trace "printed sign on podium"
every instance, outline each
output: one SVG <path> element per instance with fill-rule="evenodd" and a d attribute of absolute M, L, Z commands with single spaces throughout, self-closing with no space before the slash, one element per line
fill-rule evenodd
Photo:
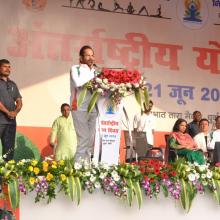
<path fill-rule="evenodd" d="M 100 162 L 104 162 L 110 164 L 118 164 L 119 158 L 120 141 L 121 133 L 121 127 L 122 113 L 123 105 L 121 104 L 114 106 L 113 107 L 108 97 L 102 97 L 98 102 L 99 115 L 97 119 L 96 128 L 95 144 L 94 155 L 94 159 Z"/>

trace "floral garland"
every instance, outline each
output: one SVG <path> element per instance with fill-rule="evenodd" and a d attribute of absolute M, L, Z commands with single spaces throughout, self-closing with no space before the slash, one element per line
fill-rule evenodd
<path fill-rule="evenodd" d="M 115 165 L 99 164 L 94 162 L 90 163 L 83 161 L 74 163 L 73 160 L 48 161 L 24 160 L 18 162 L 12 161 L 7 162 L 2 161 L 0 164 L 0 175 L 3 185 L 8 185 L 8 195 L 13 209 L 19 206 L 20 193 L 27 194 L 32 191 L 36 192 L 35 203 L 46 198 L 48 203 L 56 198 L 57 190 L 64 193 L 73 200 L 76 198 L 78 204 L 80 203 L 82 191 L 86 190 L 91 193 L 100 189 L 104 192 L 111 192 L 117 197 L 126 199 L 131 207 L 134 197 L 136 197 L 140 208 L 142 203 L 143 193 L 150 198 L 157 197 L 162 190 L 165 197 L 171 196 L 176 200 L 181 202 L 183 208 L 189 211 L 193 200 L 198 193 L 204 193 L 209 190 L 220 205 L 220 167 L 209 167 L 209 164 L 204 165 L 192 164 L 181 159 L 172 164 L 165 164 L 156 160 L 148 160 L 133 164 L 125 164 Z"/>
<path fill-rule="evenodd" d="M 88 90 L 92 92 L 92 96 L 90 102 L 88 106 L 88 112 L 92 111 L 97 101 L 100 96 L 108 96 L 113 106 L 120 104 L 122 98 L 128 95 L 135 94 L 136 100 L 141 107 L 144 101 L 148 106 L 148 94 L 146 84 L 146 82 L 139 72 L 135 70 L 133 71 L 125 70 L 103 69 L 97 73 L 95 78 L 84 85 L 80 93 L 77 104 L 79 106 L 82 104 L 87 94 Z"/>

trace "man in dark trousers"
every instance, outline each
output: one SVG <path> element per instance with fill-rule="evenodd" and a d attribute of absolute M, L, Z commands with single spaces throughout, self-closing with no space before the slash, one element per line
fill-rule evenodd
<path fill-rule="evenodd" d="M 2 150 L 3 159 L 6 161 L 12 160 L 13 158 L 15 142 L 16 126 L 16 117 L 22 107 L 22 98 L 20 94 L 16 84 L 11 79 L 10 81 L 9 77 L 11 70 L 11 66 L 9 61 L 5 59 L 1 59 L 0 62 L 0 137 L 2 144 L 3 149 Z"/>
<path fill-rule="evenodd" d="M 194 111 L 193 114 L 193 121 L 188 124 L 188 132 L 192 138 L 200 132 L 199 125 L 199 123 L 202 117 L 202 115 L 200 111 Z"/>

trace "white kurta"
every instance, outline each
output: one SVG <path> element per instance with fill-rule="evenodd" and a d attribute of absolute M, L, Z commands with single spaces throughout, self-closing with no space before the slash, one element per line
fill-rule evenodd
<path fill-rule="evenodd" d="M 141 131 L 146 132 L 146 135 L 148 144 L 154 145 L 154 141 L 153 130 L 155 130 L 155 116 L 151 113 L 148 115 L 144 113 L 143 114 L 139 113 L 135 115 L 133 123 L 134 128 L 138 129 L 137 130 L 137 131 Z"/>
<path fill-rule="evenodd" d="M 209 148 L 210 149 L 214 149 L 215 145 L 215 142 L 220 142 L 220 129 L 218 129 L 216 130 L 211 133 L 211 138 L 212 136 L 211 142 Z"/>
<path fill-rule="evenodd" d="M 207 144 L 206 146 L 205 135 L 203 132 L 201 132 L 199 133 L 193 138 L 196 143 L 198 147 L 198 148 L 202 149 L 203 152 L 207 152 L 208 147 L 209 148 L 211 140 L 210 134 L 207 134 Z"/>
<path fill-rule="evenodd" d="M 56 160 L 67 159 L 72 159 L 74 156 L 76 151 L 77 141 L 76 133 L 74 128 L 73 121 L 71 116 L 70 114 L 68 118 L 67 118 L 63 116 L 58 117 L 53 123 L 51 132 L 50 143 L 54 144 L 57 139 L 57 145 L 55 149 L 55 156 Z"/>

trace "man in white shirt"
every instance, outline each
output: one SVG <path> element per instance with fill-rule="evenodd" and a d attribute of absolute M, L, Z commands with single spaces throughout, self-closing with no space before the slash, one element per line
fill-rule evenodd
<path fill-rule="evenodd" d="M 215 142 L 220 142 L 220 116 L 217 116 L 215 120 L 216 131 L 215 129 L 212 133 L 211 131 L 211 142 L 209 147 L 211 148 L 209 149 L 214 149 L 215 145 Z"/>
<path fill-rule="evenodd" d="M 203 118 L 203 119 L 200 120 L 199 125 L 200 132 L 194 137 L 194 139 L 199 149 L 201 149 L 206 155 L 207 153 L 207 148 L 208 150 L 210 145 L 211 139 L 211 137 L 209 133 L 209 123 L 208 119 Z"/>
<path fill-rule="evenodd" d="M 135 115 L 133 123 L 135 133 L 136 132 L 146 132 L 146 136 L 148 144 L 152 145 L 153 147 L 154 143 L 154 139 L 155 121 L 155 117 L 151 112 L 153 105 L 153 103 L 150 99 L 149 104 L 149 106 L 146 106 L 144 103 L 144 111 L 140 111 L 142 112 Z"/>
<path fill-rule="evenodd" d="M 90 46 L 86 45 L 80 49 L 79 56 L 80 64 L 72 66 L 71 71 L 71 80 L 70 78 L 71 85 L 71 92 L 72 112 L 73 120 L 77 136 L 77 148 L 75 158 L 76 161 L 80 159 L 90 159 L 92 154 L 93 156 L 95 131 L 97 114 L 96 108 L 95 107 L 91 113 L 87 112 L 89 102 L 92 94 L 88 91 L 86 96 L 81 106 L 77 106 L 77 101 L 78 97 L 83 85 L 84 85 L 89 81 L 95 77 L 95 72 L 94 61 L 95 63 L 94 52 Z"/>

